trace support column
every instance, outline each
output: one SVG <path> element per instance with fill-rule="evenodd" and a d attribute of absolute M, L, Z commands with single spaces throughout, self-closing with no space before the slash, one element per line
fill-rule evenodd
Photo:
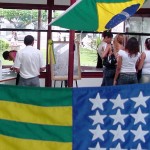
<path fill-rule="evenodd" d="M 69 43 L 69 53 L 68 68 L 68 87 L 73 87 L 73 80 L 74 66 L 74 43 L 75 31 L 71 30 L 70 29 Z M 71 5 L 75 3 L 77 1 L 75 0 L 70 0 Z"/>

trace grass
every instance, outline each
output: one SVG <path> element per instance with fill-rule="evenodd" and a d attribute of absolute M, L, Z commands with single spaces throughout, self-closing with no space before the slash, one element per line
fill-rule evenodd
<path fill-rule="evenodd" d="M 97 62 L 97 51 L 95 50 L 90 50 L 86 48 L 80 48 L 80 62 L 81 66 L 96 66 Z"/>

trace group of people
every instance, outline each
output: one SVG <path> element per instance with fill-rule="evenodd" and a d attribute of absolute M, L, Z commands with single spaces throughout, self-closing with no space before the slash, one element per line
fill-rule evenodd
<path fill-rule="evenodd" d="M 6 51 L 3 53 L 3 57 L 5 60 L 9 60 L 14 62 L 14 64 L 11 69 L 12 69 L 18 73 L 16 81 L 16 85 L 25 86 L 32 86 L 39 87 L 40 85 L 39 77 L 40 73 L 41 72 L 45 70 L 45 65 L 43 57 L 41 51 L 33 47 L 34 43 L 34 37 L 31 35 L 27 35 L 24 39 L 24 43 L 26 46 L 25 48 L 18 51 L 13 50 L 11 51 Z"/>
<path fill-rule="evenodd" d="M 139 48 L 139 44 L 136 38 L 132 37 L 126 41 L 126 45 L 125 42 L 125 35 L 121 34 L 116 35 L 112 43 L 113 35 L 110 31 L 104 31 L 102 35 L 103 36 L 103 40 L 99 46 L 98 49 L 98 53 L 101 58 L 102 58 L 103 62 L 103 78 L 102 85 L 100 86 L 121 85 L 125 84 L 146 83 L 150 83 L 150 38 L 145 39 L 145 49 L 141 54 Z M 27 46 L 23 49 L 18 51 L 13 50 L 11 51 L 6 51 L 3 53 L 3 57 L 5 60 L 9 60 L 14 62 L 12 69 L 18 73 L 16 83 L 17 85 L 26 86 L 40 86 L 39 78 L 40 72 L 45 70 L 45 65 L 41 51 L 33 47 L 34 43 L 34 37 L 31 35 L 27 35 L 24 39 L 24 44 Z M 139 73 L 141 73 L 141 77 L 138 76 Z"/>
<path fill-rule="evenodd" d="M 102 59 L 103 61 L 103 76 L 102 85 L 100 86 L 120 85 L 127 84 L 146 83 L 150 83 L 150 38 L 145 39 L 145 48 L 144 50 L 141 54 L 139 48 L 139 43 L 135 37 L 133 37 L 129 38 L 125 43 L 125 35 L 121 34 L 116 35 L 112 43 L 113 35 L 110 31 L 104 31 L 102 35 L 103 36 L 103 40 L 99 46 L 98 49 L 98 53 Z M 142 75 L 139 77 L 140 73 Z"/>

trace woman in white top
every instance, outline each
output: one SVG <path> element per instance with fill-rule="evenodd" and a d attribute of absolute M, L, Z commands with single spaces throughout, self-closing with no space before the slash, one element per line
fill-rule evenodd
<path fill-rule="evenodd" d="M 118 54 L 117 65 L 116 71 L 114 79 L 114 83 L 113 83 L 114 85 L 119 84 L 117 85 L 127 84 L 131 84 L 138 83 L 136 71 L 136 65 L 140 55 L 139 50 L 139 44 L 136 38 L 133 37 L 131 38 L 127 41 L 126 47 L 125 45 L 125 50 L 119 50 Z"/>
<path fill-rule="evenodd" d="M 143 53 L 141 55 L 138 67 L 138 70 L 141 70 L 142 68 L 142 73 L 141 78 L 139 82 L 142 83 L 150 83 L 150 38 L 147 38 L 145 41 L 145 51 L 143 51 Z"/>

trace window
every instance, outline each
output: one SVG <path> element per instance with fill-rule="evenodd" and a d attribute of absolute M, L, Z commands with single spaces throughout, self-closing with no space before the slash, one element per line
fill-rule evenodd
<path fill-rule="evenodd" d="M 33 36 L 35 40 L 34 47 L 38 48 L 41 50 L 42 50 L 46 63 L 46 56 L 47 40 L 48 20 L 48 11 L 46 10 L 39 10 L 35 9 L 29 10 L 25 10 L 19 9 L 21 10 L 11 9 L 0 9 L 0 30 L 1 28 L 0 35 L 0 60 L 2 60 L 2 64 L 5 65 L 11 65 L 14 63 L 13 62 L 5 60 L 2 57 L 2 53 L 6 50 L 18 50 L 24 48 L 25 46 L 23 41 L 25 36 L 27 35 L 31 35 Z"/>
<path fill-rule="evenodd" d="M 95 34 L 81 33 L 76 33 L 75 36 L 75 41 L 79 41 L 80 43 L 80 62 L 81 66 L 96 66 L 97 60 L 97 50 L 96 52 L 97 47 L 96 42 L 98 37 L 100 36 Z M 52 37 L 53 41 L 69 41 L 69 31 L 70 30 L 55 26 L 52 26 Z M 52 14 L 52 18 L 54 19 L 61 15 L 65 11 L 59 11 L 53 10 Z"/>
<path fill-rule="evenodd" d="M 139 42 L 140 46 L 140 50 L 143 51 L 145 49 L 144 42 L 145 44 L 145 39 L 149 37 L 150 33 L 149 22 L 150 24 L 150 18 L 148 17 L 130 17 L 125 23 L 126 32 L 128 32 L 129 34 L 129 36 L 128 36 L 129 38 L 133 36 L 137 38 Z M 130 34 L 131 33 L 133 34 L 130 35 Z M 134 34 L 135 33 L 137 34 Z"/>

